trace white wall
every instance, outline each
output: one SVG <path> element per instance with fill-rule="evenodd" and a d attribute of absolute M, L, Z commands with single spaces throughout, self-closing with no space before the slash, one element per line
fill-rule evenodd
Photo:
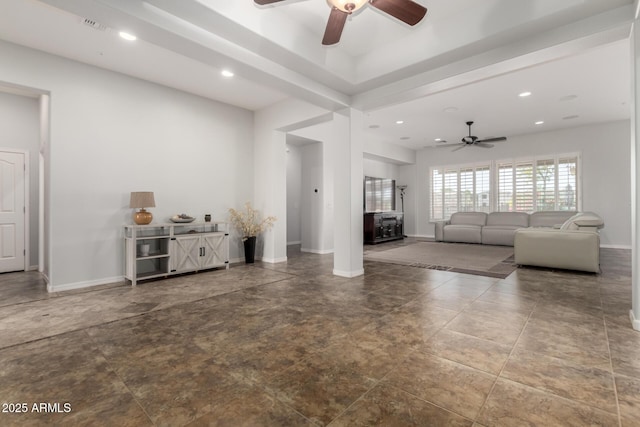
<path fill-rule="evenodd" d="M 302 249 L 309 252 L 325 254 L 333 252 L 334 246 L 334 217 L 335 213 L 333 208 L 334 194 L 334 163 L 329 145 L 333 140 L 333 127 L 331 121 L 296 130 L 292 133 L 310 140 L 318 141 L 301 148 L 304 154 L 302 160 L 303 187 L 301 195 L 301 203 L 306 209 L 302 216 Z M 318 194 L 313 190 L 318 189 Z"/>
<path fill-rule="evenodd" d="M 286 260 L 287 195 L 286 142 L 286 133 L 296 129 L 303 128 L 319 122 L 326 121 L 327 111 L 302 101 L 293 99 L 287 99 L 255 113 L 254 124 L 254 190 L 256 207 L 266 215 L 275 215 L 277 219 L 273 229 L 263 234 L 258 242 L 257 254 L 264 262 L 281 262 Z"/>
<path fill-rule="evenodd" d="M 491 160 L 495 160 L 561 153 L 582 152 L 582 210 L 593 211 L 602 216 L 605 222 L 605 227 L 601 232 L 601 244 L 606 245 L 631 247 L 631 201 L 629 149 L 630 131 L 629 121 L 614 122 L 518 136 L 509 136 L 508 141 L 495 144 L 494 148 L 488 150 L 469 148 L 455 152 L 442 149 L 424 149 L 417 153 L 417 194 L 408 193 L 408 197 L 415 197 L 417 220 L 415 226 L 418 235 L 433 236 L 433 224 L 429 224 L 429 168 L 433 166 L 463 164 Z"/>
<path fill-rule="evenodd" d="M 128 203 L 130 191 L 150 190 L 155 192 L 157 208 L 152 209 L 155 222 L 167 221 L 171 215 L 184 212 L 201 218 L 206 213 L 212 213 L 214 221 L 226 219 L 228 207 L 239 207 L 243 202 L 253 199 L 253 116 L 251 112 L 115 73 L 0 41 L 0 57 L 9 58 L 0 69 L 0 81 L 46 90 L 51 92 L 50 177 L 50 241 L 51 265 L 50 278 L 53 288 L 72 287 L 103 283 L 120 279 L 124 270 L 122 225 L 132 222 Z M 240 258 L 237 246 L 232 245 L 231 258 Z"/>
<path fill-rule="evenodd" d="M 301 212 L 302 204 L 301 200 L 302 194 L 302 168 L 301 147 L 291 144 L 287 144 L 287 215 L 286 219 L 287 241 L 287 245 L 302 243 L 301 230 Z"/>
<path fill-rule="evenodd" d="M 12 148 L 27 151 L 29 155 L 29 182 L 30 186 L 29 191 L 30 214 L 28 220 L 30 237 L 29 242 L 30 258 L 28 262 L 30 267 L 38 267 L 39 239 L 38 229 L 39 205 L 39 151 L 40 129 L 40 108 L 38 99 L 29 97 L 0 92 L 0 148 Z"/>
<path fill-rule="evenodd" d="M 364 176 L 393 179 L 397 180 L 399 175 L 399 166 L 395 164 L 390 163 L 379 160 L 370 159 L 365 157 L 363 161 Z"/>
<path fill-rule="evenodd" d="M 323 167 L 323 144 L 319 142 L 305 145 L 301 147 L 302 157 L 302 190 L 301 194 L 302 210 L 302 241 L 301 250 L 307 252 L 321 253 L 324 251 L 323 244 L 323 230 L 325 189 L 323 179 L 324 174 Z"/>
<path fill-rule="evenodd" d="M 416 151 L 405 147 L 380 141 L 375 141 L 367 138 L 363 150 L 365 154 L 365 157 L 370 158 L 377 159 L 384 162 L 387 161 L 398 164 L 415 164 L 416 160 Z"/>

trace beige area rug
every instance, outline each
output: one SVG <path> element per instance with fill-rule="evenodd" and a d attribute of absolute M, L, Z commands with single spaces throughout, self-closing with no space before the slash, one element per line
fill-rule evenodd
<path fill-rule="evenodd" d="M 442 270 L 500 278 L 506 277 L 517 268 L 513 261 L 513 247 L 470 244 L 433 242 L 416 242 L 408 245 L 385 250 L 365 250 L 364 260 L 397 264 L 432 269 Z"/>

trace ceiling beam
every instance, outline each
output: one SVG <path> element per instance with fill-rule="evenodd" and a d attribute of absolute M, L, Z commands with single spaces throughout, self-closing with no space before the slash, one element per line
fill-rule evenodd
<path fill-rule="evenodd" d="M 581 21 L 569 24 L 551 31 L 484 51 L 479 54 L 471 54 L 478 51 L 477 46 L 467 46 L 469 55 L 458 61 L 447 62 L 436 68 L 429 68 L 420 72 L 417 65 L 412 69 L 416 72 L 411 76 L 393 83 L 360 93 L 352 97 L 352 107 L 365 111 L 373 111 L 377 109 L 406 102 L 426 96 L 469 84 L 568 56 L 580 53 L 592 48 L 628 38 L 632 22 L 633 11 L 630 4 Z"/>

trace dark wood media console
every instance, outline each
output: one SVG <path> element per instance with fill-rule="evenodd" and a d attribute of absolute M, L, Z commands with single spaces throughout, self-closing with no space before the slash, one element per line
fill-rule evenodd
<path fill-rule="evenodd" d="M 399 212 L 370 212 L 364 214 L 364 243 L 373 244 L 394 240 L 403 239 L 403 213 Z"/>

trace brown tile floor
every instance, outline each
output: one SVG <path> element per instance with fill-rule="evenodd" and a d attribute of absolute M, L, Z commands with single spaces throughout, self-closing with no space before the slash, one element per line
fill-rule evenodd
<path fill-rule="evenodd" d="M 300 425 L 475 426 L 640 426 L 640 333 L 631 329 L 628 314 L 631 299 L 629 250 L 602 250 L 602 274 L 596 275 L 521 268 L 504 280 L 401 266 L 367 263 L 364 276 L 346 280 L 332 275 L 332 256 L 292 253 L 287 263 L 272 265 L 258 264 L 144 283 L 135 288 L 119 284 L 86 291 L 48 295 L 38 273 L 0 274 L 0 382 L 0 425 L 153 425 L 296 426 Z M 59 403 L 61 412 L 34 412 L 33 403 Z M 26 413 L 11 413 L 20 402 L 28 405 Z M 65 413 L 63 403 L 70 403 L 70 412 Z"/>

